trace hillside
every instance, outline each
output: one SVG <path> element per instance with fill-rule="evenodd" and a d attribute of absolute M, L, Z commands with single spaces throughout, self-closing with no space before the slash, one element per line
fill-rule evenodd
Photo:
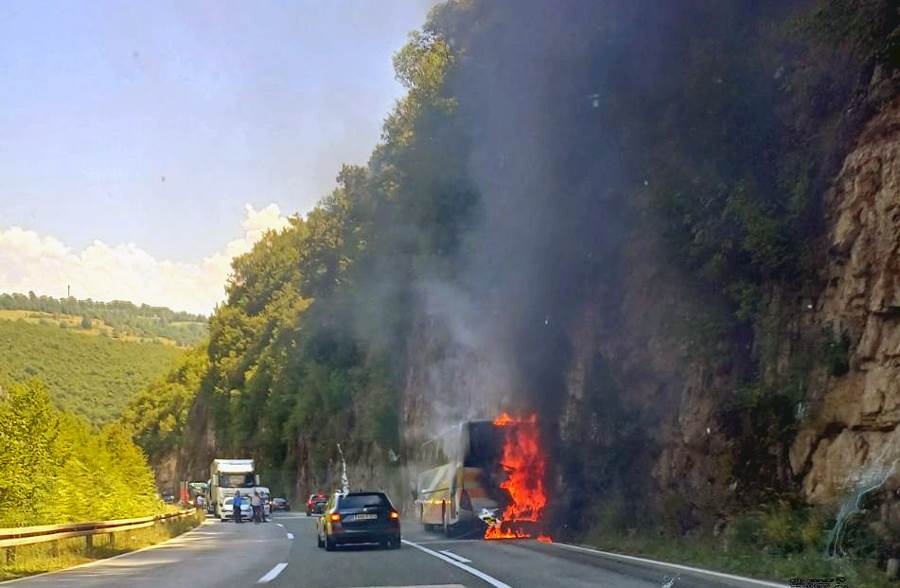
<path fill-rule="evenodd" d="M 539 1 L 509 3 L 476 1 L 442 3 L 394 59 L 397 76 L 410 90 L 384 122 L 383 140 L 365 167 L 344 166 L 335 189 L 314 211 L 235 260 L 227 300 L 211 317 L 207 372 L 198 387 L 187 427 L 179 436 L 183 473 L 199 472 L 216 452 L 252 454 L 272 473 L 284 472 L 297 495 L 336 483 L 339 441 L 355 484 L 385 487 L 407 497 L 416 448 L 453 422 L 494 416 L 501 410 L 536 414 L 544 430 L 552 494 L 545 522 L 564 539 L 665 556 L 660 547 L 688 540 L 710 551 L 696 561 L 770 576 L 777 563 L 784 575 L 841 574 L 847 561 L 874 568 L 900 552 L 900 509 L 897 505 L 900 421 L 897 397 L 900 292 L 897 197 L 900 135 L 900 20 L 889 2 L 831 0 L 748 3 L 564 3 L 551 12 Z M 847 518 L 861 500 L 841 503 L 870 483 L 865 510 Z M 825 550 L 848 559 L 822 560 Z M 136 436 L 156 440 L 147 426 Z"/>
<path fill-rule="evenodd" d="M 83 300 L 72 298 L 58 299 L 46 296 L 0 293 L 0 319 L 24 319 L 29 322 L 54 323 L 64 327 L 77 327 L 84 333 L 108 335 L 114 339 L 170 342 L 180 346 L 192 346 L 204 339 L 208 333 L 207 320 L 204 316 L 146 305 L 139 306 L 127 301 L 98 302 L 89 299 Z"/>
<path fill-rule="evenodd" d="M 32 324 L 22 320 L 0 320 L 0 381 L 26 381 L 36 377 L 46 384 L 55 407 L 83 416 L 92 423 L 101 424 L 117 418 L 128 401 L 150 382 L 161 377 L 176 363 L 183 351 L 172 345 L 115 340 L 104 336 L 87 336 L 63 329 L 55 324 Z"/>

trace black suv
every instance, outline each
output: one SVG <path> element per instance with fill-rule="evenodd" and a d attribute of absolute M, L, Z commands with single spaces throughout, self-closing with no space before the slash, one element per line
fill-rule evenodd
<path fill-rule="evenodd" d="M 317 521 L 317 545 L 329 551 L 342 544 L 376 543 L 391 549 L 399 549 L 401 545 L 401 536 L 399 514 L 385 494 L 381 492 L 354 492 L 346 494 L 336 493 L 327 502 L 323 514 Z"/>

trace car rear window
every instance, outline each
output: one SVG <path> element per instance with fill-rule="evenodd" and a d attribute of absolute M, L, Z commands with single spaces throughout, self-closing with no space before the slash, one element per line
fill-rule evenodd
<path fill-rule="evenodd" d="M 376 493 L 370 494 L 356 494 L 344 496 L 339 499 L 339 508 L 363 508 L 369 506 L 389 506 L 389 502 L 384 494 Z"/>

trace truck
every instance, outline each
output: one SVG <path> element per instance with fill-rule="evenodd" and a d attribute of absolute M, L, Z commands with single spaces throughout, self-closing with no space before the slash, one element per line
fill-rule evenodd
<path fill-rule="evenodd" d="M 241 491 L 243 495 L 251 495 L 255 487 L 259 486 L 259 477 L 255 470 L 253 459 L 213 459 L 210 468 L 210 478 L 208 484 L 208 497 L 207 504 L 208 512 L 222 519 L 222 506 L 226 498 L 234 495 L 237 491 Z"/>

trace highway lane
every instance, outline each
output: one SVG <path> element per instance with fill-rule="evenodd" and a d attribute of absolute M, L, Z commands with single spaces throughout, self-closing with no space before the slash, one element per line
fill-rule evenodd
<path fill-rule="evenodd" d="M 757 588 L 776 584 L 756 583 L 691 573 L 636 561 L 622 561 L 577 548 L 543 544 L 534 541 L 488 542 L 476 539 L 450 539 L 422 531 L 416 523 L 403 521 L 404 544 L 399 551 L 364 547 L 346 547 L 330 553 L 315 546 L 314 519 L 298 513 L 278 513 L 273 522 L 261 525 L 222 523 L 210 519 L 198 529 L 157 547 L 74 569 L 15 582 L 15 588 L 83 586 L 89 588 L 187 586 L 193 588 L 265 587 L 280 588 L 332 588 L 440 586 L 444 588 L 545 588 L 661 588 L 673 577 L 677 578 L 670 588 Z"/>
<path fill-rule="evenodd" d="M 274 588 L 302 587 L 317 588 L 353 588 L 367 586 L 407 586 L 457 584 L 468 587 L 523 588 L 531 587 L 548 588 L 661 588 L 674 578 L 671 588 L 763 588 L 780 585 L 717 577 L 638 562 L 621 561 L 580 549 L 531 541 L 485 541 L 478 539 L 448 539 L 438 534 L 424 532 L 417 524 L 405 520 L 403 527 L 404 545 L 400 551 L 384 551 L 365 548 L 342 548 L 334 552 L 326 552 L 315 545 L 314 521 L 301 515 L 279 519 L 295 537 L 287 567 L 270 585 Z M 435 567 L 435 562 L 445 567 Z"/>
<path fill-rule="evenodd" d="M 316 546 L 314 519 L 301 514 L 278 515 L 276 521 L 284 524 L 285 532 L 291 532 L 295 537 L 292 546 L 287 568 L 271 583 L 271 587 L 313 587 L 318 588 L 341 587 L 446 585 L 483 588 L 490 585 L 459 569 L 425 553 L 403 544 L 399 550 L 384 550 L 365 546 L 357 547 L 342 547 L 331 553 Z"/>
<path fill-rule="evenodd" d="M 274 524 L 247 524 L 221 523 L 214 519 L 207 519 L 201 526 L 165 543 L 135 552 L 65 570 L 0 584 L 5 588 L 45 588 L 58 587 L 99 588 L 163 588 L 184 586 L 194 588 L 224 588 L 232 586 L 251 586 L 276 563 L 285 560 L 289 553 L 291 545 L 282 529 Z"/>

